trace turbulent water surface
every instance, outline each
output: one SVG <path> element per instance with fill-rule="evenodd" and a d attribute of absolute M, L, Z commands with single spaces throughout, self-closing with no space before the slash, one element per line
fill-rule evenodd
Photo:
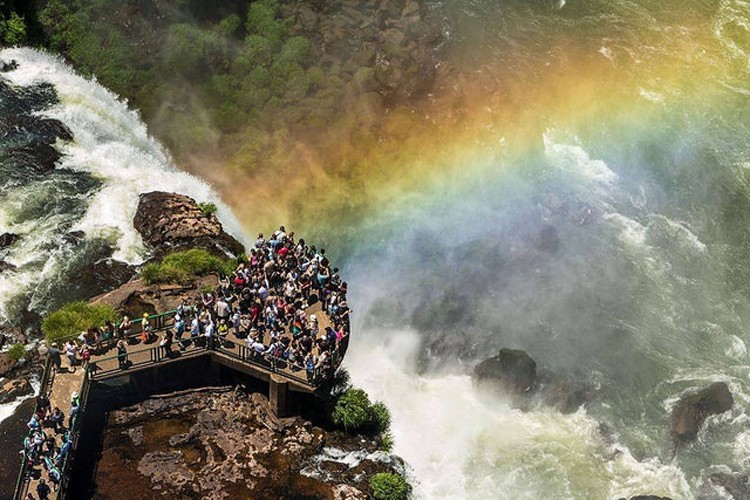
<path fill-rule="evenodd" d="M 434 4 L 445 15 L 450 47 L 446 56 L 483 89 L 465 101 L 482 112 L 476 141 L 465 140 L 423 186 L 364 219 L 353 220 L 355 241 L 340 242 L 352 251 L 344 257 L 356 315 L 355 338 L 347 363 L 357 382 L 393 409 L 396 451 L 409 462 L 418 493 L 426 498 L 617 498 L 649 493 L 679 498 L 727 498 L 705 478 L 713 472 L 743 472 L 750 466 L 748 323 L 750 319 L 749 138 L 745 123 L 750 107 L 750 10 L 743 1 L 520 1 L 458 0 Z M 57 284 L 77 259 L 103 258 L 97 245 L 106 246 L 116 259 L 138 263 L 145 251 L 130 225 L 138 193 L 156 188 L 182 192 L 203 200 L 216 198 L 207 185 L 173 168 L 166 152 L 148 136 L 137 115 L 96 83 L 79 78 L 54 58 L 24 49 L 0 51 L 0 59 L 18 59 L 19 69 L 2 76 L 22 90 L 45 81 L 53 86 L 57 100 L 33 112 L 62 121 L 73 132 L 73 142 L 57 144 L 64 157 L 53 173 L 40 173 L 0 155 L 0 230 L 20 233 L 23 240 L 0 257 L 17 266 L 17 270 L 0 274 L 0 319 L 11 319 L 27 304 L 41 312 L 65 292 Z M 526 349 L 540 364 L 597 385 L 601 396 L 587 408 L 569 416 L 545 409 L 524 413 L 474 394 L 468 374 L 474 364 L 504 346 Z M 681 393 L 714 381 L 726 381 L 736 400 L 731 412 L 708 419 L 697 442 L 674 452 L 669 433 L 669 410 Z M 63 235 L 74 230 L 85 230 L 87 245 L 73 245 Z M 338 229 L 322 225 L 322 233 L 335 242 Z M 221 207 L 224 222 L 236 226 L 228 209 Z M 18 137 L 3 137 L 0 150 Z"/>

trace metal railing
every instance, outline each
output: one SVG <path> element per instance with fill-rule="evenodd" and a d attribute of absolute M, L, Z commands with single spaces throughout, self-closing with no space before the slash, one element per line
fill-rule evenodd
<path fill-rule="evenodd" d="M 190 357 L 207 350 L 216 352 L 222 355 L 281 375 L 313 389 L 332 376 L 341 363 L 348 347 L 350 332 L 348 315 L 344 320 L 347 334 L 333 354 L 326 367 L 316 367 L 312 377 L 308 375 L 307 370 L 281 358 L 255 352 L 247 346 L 221 337 L 217 335 L 210 339 L 202 336 L 177 339 L 175 343 L 190 342 L 192 347 L 180 352 L 180 356 Z M 126 358 L 137 357 L 142 352 L 149 351 L 149 357 L 123 368 L 119 361 L 122 355 L 118 354 L 105 358 L 91 360 L 85 370 L 80 390 L 80 409 L 68 432 L 71 443 L 71 447 L 64 458 L 60 469 L 61 479 L 55 498 L 59 499 L 64 494 L 69 478 L 68 472 L 74 461 L 73 455 L 80 439 L 80 421 L 86 406 L 90 388 L 90 382 L 114 373 L 126 373 L 130 368 L 151 365 L 176 358 L 168 355 L 163 346 L 157 345 L 150 348 L 127 352 Z M 131 321 L 130 332 L 124 338 L 118 335 L 120 323 L 115 323 L 115 336 L 107 342 L 107 347 L 102 341 L 93 346 L 99 351 L 103 348 L 109 349 L 120 339 L 127 340 L 129 345 L 143 332 L 143 317 Z M 174 317 L 179 309 L 173 309 L 168 311 L 147 317 L 154 333 L 174 326 Z M 24 456 L 15 489 L 14 500 L 23 500 L 27 494 L 30 481 L 28 460 Z M 48 356 L 39 394 L 49 397 L 55 374 Z M 117 368 L 103 369 L 99 365 L 117 360 Z M 79 335 L 72 335 L 57 340 L 78 339 Z M 204 345 L 198 345 L 196 339 L 207 339 Z M 295 367 L 305 375 L 295 373 Z M 33 411 L 38 412 L 38 400 Z"/>

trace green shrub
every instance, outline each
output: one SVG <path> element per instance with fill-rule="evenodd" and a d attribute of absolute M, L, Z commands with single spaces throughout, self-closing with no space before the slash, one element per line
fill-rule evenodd
<path fill-rule="evenodd" d="M 409 484 L 401 475 L 393 473 L 376 473 L 370 480 L 370 485 L 373 490 L 373 495 L 376 500 L 407 500 L 411 493 L 412 488 Z"/>
<path fill-rule="evenodd" d="M 380 436 L 380 440 L 379 444 L 382 451 L 389 453 L 393 451 L 394 442 L 393 435 L 389 432 L 385 432 Z"/>
<path fill-rule="evenodd" d="M 332 415 L 332 419 L 335 424 L 347 431 L 358 431 L 367 429 L 373 422 L 372 405 L 366 392 L 361 389 L 349 389 L 339 398 L 334 408 Z"/>
<path fill-rule="evenodd" d="M 11 12 L 7 19 L 3 19 L 2 14 L 0 14 L 0 41 L 2 45 L 13 46 L 22 44 L 26 41 L 27 33 L 26 25 L 23 18 L 22 18 L 15 12 Z"/>
<path fill-rule="evenodd" d="M 46 337 L 49 342 L 60 340 L 75 336 L 80 332 L 92 327 L 104 325 L 107 320 L 116 321 L 116 312 L 112 306 L 105 304 L 91 305 L 85 302 L 79 301 L 66 304 L 63 307 L 47 316 L 42 323 L 41 328 Z"/>
<path fill-rule="evenodd" d="M 217 212 L 217 206 L 213 203 L 199 203 L 198 205 L 202 212 L 204 216 L 209 217 L 216 214 Z"/>
<path fill-rule="evenodd" d="M 8 351 L 8 355 L 10 359 L 17 362 L 24 358 L 26 353 L 24 345 L 20 343 L 16 343 L 11 346 Z"/>
<path fill-rule="evenodd" d="M 141 272 L 141 276 L 147 284 L 162 283 L 186 283 L 197 277 L 213 273 L 224 275 L 229 275 L 235 270 L 235 262 L 230 259 L 223 259 L 213 255 L 204 249 L 192 249 L 185 251 L 175 252 L 168 255 L 160 262 L 146 265 Z"/>
<path fill-rule="evenodd" d="M 357 431 L 379 433 L 386 433 L 390 426 L 390 412 L 382 402 L 371 403 L 366 392 L 361 389 L 349 388 L 339 397 L 335 405 L 331 416 L 333 423 L 347 431 Z"/>
<path fill-rule="evenodd" d="M 372 405 L 372 412 L 373 414 L 377 432 L 384 433 L 388 431 L 390 427 L 391 421 L 391 416 L 390 412 L 384 403 L 378 401 Z"/>

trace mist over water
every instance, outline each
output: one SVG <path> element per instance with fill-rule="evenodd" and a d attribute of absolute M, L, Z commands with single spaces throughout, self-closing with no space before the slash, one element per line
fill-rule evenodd
<path fill-rule="evenodd" d="M 739 2 L 569 2 L 564 5 L 540 2 L 474 2 L 443 2 L 456 28 L 454 43 L 465 67 L 482 62 L 482 79 L 491 76 L 517 108 L 533 109 L 523 142 L 509 138 L 475 156 L 449 174 L 433 179 L 423 190 L 369 219 L 345 273 L 352 280 L 358 332 L 348 364 L 356 380 L 395 409 L 396 449 L 414 466 L 423 496 L 430 498 L 616 498 L 648 493 L 678 498 L 727 498 L 705 478 L 712 472 L 746 471 L 750 363 L 748 359 L 747 218 L 747 62 L 748 20 Z M 563 416 L 544 409 L 521 414 L 503 402 L 478 398 L 467 376 L 474 364 L 495 354 L 502 347 L 524 348 L 541 365 L 600 387 L 599 399 L 575 415 Z M 731 412 L 708 420 L 696 443 L 674 453 L 669 433 L 671 407 L 682 393 L 716 381 L 726 381 L 736 400 Z M 513 128 L 498 124 L 499 139 Z"/>

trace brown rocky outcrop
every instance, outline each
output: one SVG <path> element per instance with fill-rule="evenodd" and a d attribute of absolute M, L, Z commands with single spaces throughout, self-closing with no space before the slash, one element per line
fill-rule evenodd
<path fill-rule="evenodd" d="M 373 473 L 402 469 L 401 460 L 377 450 L 377 445 L 370 440 L 328 432 L 299 417 L 281 419 L 274 417 L 264 396 L 226 388 L 214 388 L 185 392 L 167 397 L 157 397 L 111 413 L 105 431 L 103 452 L 97 468 L 96 487 L 101 492 L 117 491 L 123 498 L 141 496 L 145 497 L 176 496 L 185 498 L 369 498 L 369 480 Z"/>
<path fill-rule="evenodd" d="M 0 377 L 3 377 L 16 367 L 17 363 L 15 360 L 11 359 L 7 352 L 2 352 L 4 353 L 0 353 Z"/>
<path fill-rule="evenodd" d="M 140 195 L 140 200 L 133 223 L 135 228 L 142 236 L 145 242 L 153 248 L 157 257 L 174 250 L 193 248 L 202 248 L 221 256 L 240 256 L 244 251 L 243 245 L 233 237 L 225 232 L 218 218 L 213 214 L 204 213 L 195 200 L 185 195 L 163 192 L 148 192 Z"/>
<path fill-rule="evenodd" d="M 537 402 L 554 408 L 564 413 L 574 412 L 582 405 L 594 399 L 595 391 L 593 387 L 559 375 L 545 369 L 537 370 L 537 364 L 525 351 L 502 348 L 497 356 L 484 360 L 475 367 L 472 376 L 473 383 L 481 389 L 509 395 L 515 407 L 525 410 L 532 408 Z"/>
<path fill-rule="evenodd" d="M 727 385 L 723 382 L 716 382 L 701 390 L 683 395 L 672 410 L 672 435 L 676 445 L 692 442 L 696 439 L 698 433 L 704 422 L 709 416 L 722 413 L 731 409 L 734 403 L 732 395 Z"/>
<path fill-rule="evenodd" d="M 26 378 L 19 378 L 15 379 L 9 380 L 0 385 L 0 405 L 14 400 L 18 398 L 32 394 L 34 391 L 32 386 Z"/>

